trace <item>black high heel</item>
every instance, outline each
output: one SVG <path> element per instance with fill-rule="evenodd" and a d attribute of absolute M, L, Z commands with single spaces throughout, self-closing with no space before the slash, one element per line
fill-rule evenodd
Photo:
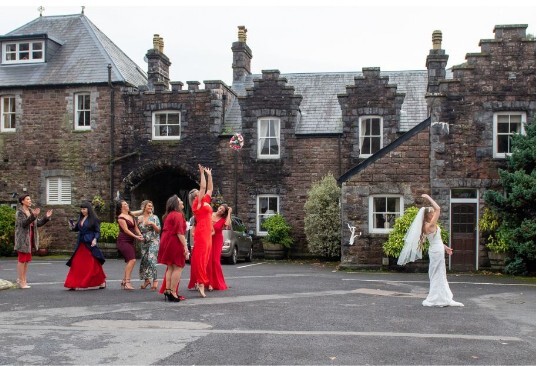
<path fill-rule="evenodd" d="M 169 298 L 171 294 L 171 289 L 166 289 L 163 294 L 164 294 L 164 301 L 168 301 L 170 300 Z"/>
<path fill-rule="evenodd" d="M 168 301 L 173 302 L 179 302 L 182 300 L 178 297 L 176 297 L 173 295 L 174 294 L 170 292 L 168 295 Z"/>

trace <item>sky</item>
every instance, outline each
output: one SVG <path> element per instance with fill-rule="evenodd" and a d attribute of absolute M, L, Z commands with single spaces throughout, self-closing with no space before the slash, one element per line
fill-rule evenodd
<path fill-rule="evenodd" d="M 74 0 L 18 0 L 0 4 L 0 36 L 5 34 L 39 17 L 38 6 L 44 6 L 43 16 L 79 14 L 83 5 L 85 15 L 138 65 L 147 72 L 144 56 L 152 46 L 153 34 L 159 34 L 164 40 L 164 52 L 171 60 L 170 81 L 189 81 L 220 80 L 231 86 L 232 80 L 232 43 L 237 41 L 237 26 L 244 25 L 247 29 L 247 43 L 253 54 L 251 72 L 259 75 L 262 70 L 277 69 L 282 73 L 337 72 L 361 71 L 365 67 L 379 67 L 382 71 L 425 70 L 426 57 L 432 47 L 432 31 L 441 30 L 443 34 L 442 47 L 449 56 L 448 67 L 464 63 L 466 53 L 480 52 L 479 39 L 494 39 L 494 25 L 505 24 L 528 24 L 527 33 L 535 34 L 537 9 L 531 0 L 493 0 L 473 1 L 451 0 L 443 5 L 430 5 L 431 1 L 415 0 L 379 0 L 363 3 L 376 5 L 362 5 L 358 0 L 284 0 L 261 1 L 249 0 L 154 0 L 150 1 L 134 0 L 127 1 L 109 0 L 85 0 L 76 5 Z"/>

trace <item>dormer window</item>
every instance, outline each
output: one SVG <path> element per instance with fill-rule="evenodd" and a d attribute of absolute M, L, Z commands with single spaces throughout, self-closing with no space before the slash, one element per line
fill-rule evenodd
<path fill-rule="evenodd" d="M 44 62 L 44 41 L 28 41 L 11 41 L 3 43 L 3 48 L 2 53 L 3 57 L 2 62 L 4 64 L 14 64 L 27 63 Z"/>

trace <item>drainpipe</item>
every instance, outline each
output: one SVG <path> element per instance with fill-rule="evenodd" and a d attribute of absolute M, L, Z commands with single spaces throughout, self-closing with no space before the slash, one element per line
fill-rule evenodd
<path fill-rule="evenodd" d="M 115 138 L 115 90 L 112 84 L 111 77 L 111 71 L 112 67 L 111 64 L 108 64 L 108 84 L 110 88 L 110 152 L 109 173 L 110 201 L 109 218 L 109 222 L 113 222 L 114 218 L 114 199 L 113 201 L 114 193 L 114 179 L 113 175 L 114 171 L 114 164 L 115 148 L 114 144 Z"/>

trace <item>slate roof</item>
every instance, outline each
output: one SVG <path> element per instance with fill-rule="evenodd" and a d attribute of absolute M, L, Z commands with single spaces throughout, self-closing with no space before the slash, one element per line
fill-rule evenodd
<path fill-rule="evenodd" d="M 346 85 L 354 85 L 354 77 L 363 76 L 363 72 L 335 72 L 333 73 L 305 73 L 283 74 L 279 76 L 287 79 L 288 85 L 295 86 L 295 93 L 302 95 L 303 99 L 300 106 L 302 115 L 296 127 L 296 134 L 338 134 L 343 133 L 341 109 L 336 95 L 346 93 Z M 397 84 L 397 93 L 406 93 L 401 111 L 400 130 L 403 132 L 408 131 L 427 118 L 427 107 L 425 97 L 427 85 L 427 70 L 416 70 L 414 71 L 391 71 L 381 72 L 381 76 L 389 76 L 389 84 Z M 236 98 L 225 116 L 225 126 L 235 131 L 241 131 L 241 118 L 240 107 Z M 253 88 L 253 80 L 263 77 L 259 74 L 247 75 L 244 82 L 232 84 L 232 89 L 240 96 L 246 96 L 246 88 Z"/>
<path fill-rule="evenodd" d="M 5 41 L 11 37 L 36 34 L 46 34 L 48 38 L 61 45 L 56 53 L 43 63 L 8 65 L 0 65 L 0 86 L 5 87 L 48 85 L 83 84 L 104 83 L 108 82 L 108 64 L 112 65 L 111 77 L 113 82 L 118 82 L 138 86 L 147 84 L 147 74 L 122 51 L 83 14 L 51 16 L 42 16 L 1 37 L 0 41 Z"/>

